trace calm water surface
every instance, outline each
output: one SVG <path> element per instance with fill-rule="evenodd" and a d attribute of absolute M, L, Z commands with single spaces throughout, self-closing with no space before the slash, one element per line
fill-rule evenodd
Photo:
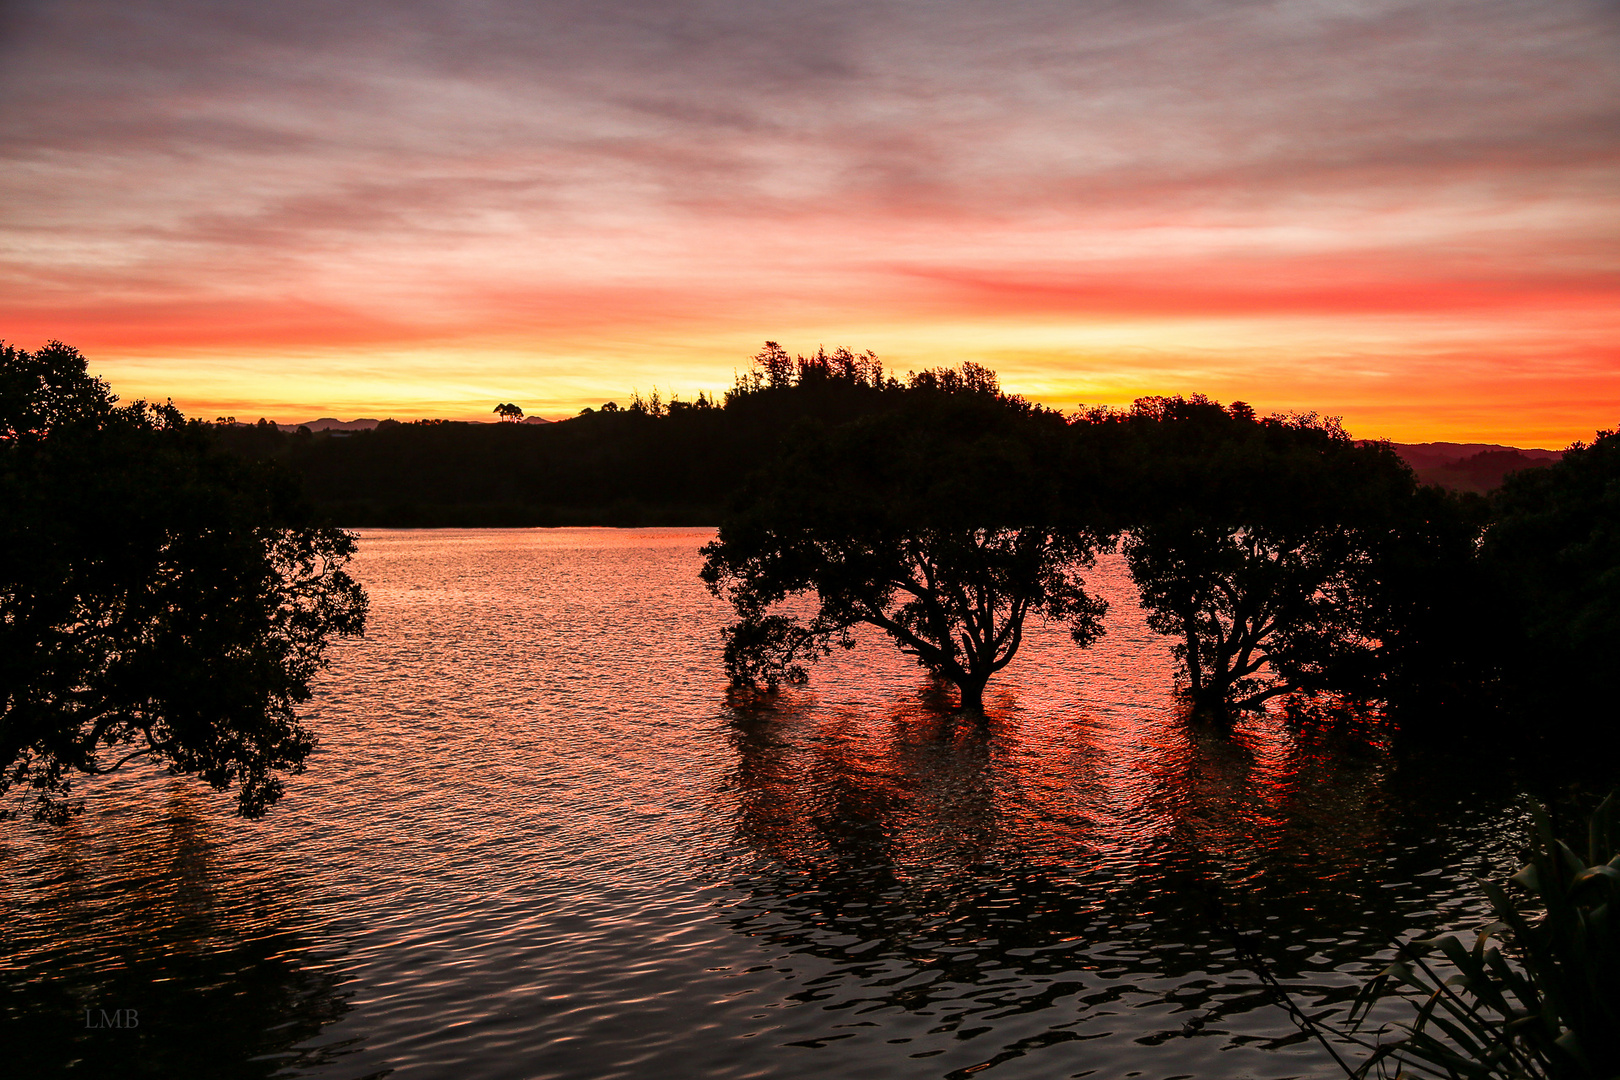
<path fill-rule="evenodd" d="M 1324 1077 L 1338 1075 L 1324 1049 L 1303 1037 L 1234 949 L 1234 927 L 1311 1014 L 1339 1016 L 1390 935 L 1475 921 L 1472 878 L 1511 864 L 1523 829 L 1512 784 L 1455 769 L 1445 756 L 1396 757 L 1378 732 L 1336 733 L 1261 718 L 1226 738 L 1177 720 L 1164 641 L 1146 630 L 1117 562 L 1099 565 L 1093 582 L 1113 603 L 1107 638 L 1083 654 L 1046 627 L 990 688 L 987 725 L 952 717 L 918 671 L 881 640 L 822 665 L 809 685 L 764 704 L 727 700 L 716 631 L 726 614 L 695 579 L 705 530 L 366 531 L 354 568 L 373 598 L 366 639 L 341 646 L 308 711 L 322 748 L 265 821 L 230 818 L 228 799 L 150 770 L 86 786 L 90 808 L 69 827 L 0 826 L 3 1027 L 9 1075 L 614 1078 L 619 1077 Z M 85 1009 L 137 1011 L 136 1030 L 86 1029 Z M 1232 927 L 1210 915 L 1217 896 Z"/>

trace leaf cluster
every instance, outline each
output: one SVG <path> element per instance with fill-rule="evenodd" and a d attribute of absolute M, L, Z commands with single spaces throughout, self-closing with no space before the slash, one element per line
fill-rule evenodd
<path fill-rule="evenodd" d="M 1591 444 L 1576 443 L 1556 465 L 1513 473 L 1493 499 L 1493 519 L 1482 544 L 1482 557 L 1504 602 L 1506 625 L 1517 632 L 1512 646 L 1521 652 L 1526 669 L 1542 672 L 1541 688 L 1604 701 L 1612 691 L 1611 674 L 1615 656 L 1620 654 L 1620 432 L 1600 432 Z"/>
<path fill-rule="evenodd" d="M 1456 520 L 1453 504 L 1421 491 L 1411 471 L 1386 445 L 1353 442 L 1334 419 L 1308 414 L 1260 418 L 1243 402 L 1227 407 L 1196 397 L 1144 399 L 1114 421 L 1131 485 L 1119 498 L 1118 515 L 1126 527 L 1124 549 L 1152 628 L 1170 637 L 1194 706 L 1212 712 L 1252 708 L 1279 694 L 1326 691 L 1377 694 L 1398 650 L 1410 644 L 1408 614 L 1440 601 L 1417 597 L 1425 587 L 1420 573 L 1408 573 L 1399 592 L 1392 570 L 1404 563 L 1431 572 L 1443 562 L 1472 560 L 1471 535 L 1456 529 L 1449 548 L 1435 534 L 1436 526 Z"/>
<path fill-rule="evenodd" d="M 970 705 L 989 677 L 1012 659 L 1030 614 L 1068 621 L 1076 641 L 1086 644 L 1099 633 L 1103 603 L 1085 593 L 1080 576 L 1103 537 L 1065 517 L 1056 473 L 1046 463 L 1062 451 L 1067 429 L 1062 417 L 1000 394 L 993 384 L 971 371 L 913 380 L 890 410 L 836 426 L 806 421 L 793 431 L 782 454 L 754 475 L 704 554 L 703 580 L 740 615 L 726 633 L 728 670 L 735 682 L 747 686 L 803 681 L 806 663 L 851 640 L 850 629 L 862 624 L 879 628 L 934 675 L 956 683 Z M 810 603 L 807 613 L 777 610 L 793 597 Z"/>
<path fill-rule="evenodd" d="M 343 568 L 355 549 L 352 535 L 313 523 L 292 479 L 279 469 L 221 452 L 206 425 L 187 421 L 172 405 L 118 404 L 76 351 L 55 342 L 33 353 L 0 345 L 0 537 L 0 792 L 18 794 L 36 818 L 59 821 L 75 808 L 70 798 L 74 775 L 112 772 L 128 761 L 148 757 L 221 788 L 235 786 L 238 812 L 256 818 L 281 795 L 283 773 L 300 771 L 315 741 L 296 716 L 332 638 L 363 631 L 365 594 Z"/>
<path fill-rule="evenodd" d="M 1399 992 L 1408 996 L 1415 1012 L 1399 1039 L 1382 1045 L 1357 1073 L 1364 1076 L 1393 1060 L 1405 1074 L 1514 1080 L 1605 1080 L 1620 1074 L 1620 941 L 1613 902 L 1620 897 L 1620 856 L 1615 847 L 1613 795 L 1591 817 L 1584 857 L 1556 838 L 1544 810 L 1532 807 L 1538 841 L 1530 861 L 1510 878 L 1510 886 L 1528 898 L 1536 912 L 1527 916 L 1508 889 L 1490 882 L 1483 886 L 1497 920 L 1479 931 L 1471 947 L 1452 934 L 1404 945 L 1399 959 L 1366 985 L 1350 1017 L 1363 1017 L 1378 998 Z"/>

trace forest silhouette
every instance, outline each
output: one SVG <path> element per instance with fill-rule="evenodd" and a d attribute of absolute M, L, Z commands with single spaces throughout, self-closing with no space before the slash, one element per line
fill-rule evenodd
<path fill-rule="evenodd" d="M 315 506 L 341 526 L 720 525 L 705 568 L 706 580 L 738 613 L 727 633 L 727 666 L 735 683 L 766 689 L 808 677 L 808 663 L 847 641 L 855 625 L 876 626 L 974 708 L 986 683 L 1015 653 L 1027 615 L 1066 620 L 1079 647 L 1104 630 L 1103 606 L 1084 590 L 1084 570 L 1096 551 L 1120 545 L 1154 627 L 1174 644 L 1186 698 L 1196 711 L 1226 716 L 1274 698 L 1398 702 L 1479 714 L 1504 699 L 1587 700 L 1602 692 L 1604 660 L 1620 642 L 1619 436 L 1604 431 L 1557 463 L 1514 473 L 1489 497 L 1425 484 L 1388 444 L 1352 440 L 1333 419 L 1311 414 L 1261 416 L 1241 401 L 1224 406 L 1201 396 L 1139 399 L 1131 408 L 1064 415 L 1002 392 L 994 373 L 976 364 L 896 376 L 872 354 L 840 349 L 795 356 L 769 342 L 723 399 L 663 400 L 656 393 L 549 424 L 393 423 L 352 434 L 285 432 L 271 424 L 218 426 L 220 444 L 241 456 L 278 461 L 300 477 Z M 783 607 L 793 597 L 813 599 L 809 614 Z"/>
<path fill-rule="evenodd" d="M 1121 551 L 1153 630 L 1167 637 L 1179 667 L 1179 690 L 1191 713 L 1224 721 L 1280 697 L 1289 711 L 1377 705 L 1439 729 L 1448 714 L 1478 728 L 1494 717 L 1546 717 L 1520 739 L 1570 729 L 1606 737 L 1612 725 L 1592 724 L 1620 638 L 1620 435 L 1606 431 L 1545 467 L 1519 471 L 1489 497 L 1426 485 L 1387 444 L 1353 441 L 1332 417 L 1258 414 L 1245 403 L 1165 396 L 1069 416 L 1003 392 L 993 372 L 975 364 L 894 376 L 871 354 L 842 349 L 796 357 L 770 342 L 722 401 L 635 399 L 552 424 L 391 423 L 348 435 L 187 420 L 171 406 L 119 405 L 76 350 L 56 342 L 34 353 L 6 346 L 0 391 L 0 490 L 7 506 L 0 602 L 0 793 L 16 792 L 38 817 L 60 818 L 74 774 L 104 772 L 144 755 L 236 790 L 241 814 L 262 815 L 314 746 L 295 716 L 331 638 L 361 632 L 366 599 L 344 570 L 358 525 L 719 525 L 700 575 L 736 616 L 725 630 L 725 667 L 734 686 L 759 693 L 808 679 L 813 662 L 875 627 L 976 713 L 990 679 L 1016 656 L 1030 617 L 1064 622 L 1077 650 L 1107 631 L 1106 607 L 1085 581 L 1099 551 Z"/>

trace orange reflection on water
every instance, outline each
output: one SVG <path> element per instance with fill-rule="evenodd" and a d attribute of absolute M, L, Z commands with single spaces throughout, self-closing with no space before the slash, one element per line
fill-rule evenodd
<path fill-rule="evenodd" d="M 1324 723 L 1272 713 L 1249 716 L 1226 728 L 1189 718 L 1172 695 L 1173 669 L 1162 643 L 1140 623 L 1140 613 L 1116 595 L 1109 638 L 1082 654 L 1052 628 L 1033 628 L 1025 654 L 989 692 L 987 714 L 978 718 L 951 712 L 948 696 L 886 653 L 883 639 L 865 641 L 859 659 L 818 671 L 810 689 L 733 702 L 730 734 L 736 762 L 726 784 L 740 841 L 785 869 L 818 880 L 878 877 L 898 883 L 926 880 L 929 889 L 970 878 L 1035 875 L 1073 890 L 1079 906 L 1105 903 L 1145 913 L 1182 903 L 1187 881 L 1240 894 L 1255 890 L 1302 897 L 1363 867 L 1384 837 L 1383 788 L 1391 772 L 1389 731 L 1376 715 Z M 894 687 L 879 706 L 864 705 L 851 687 L 871 688 L 881 675 Z M 1117 575 L 1098 582 L 1102 590 L 1123 591 Z"/>
<path fill-rule="evenodd" d="M 7 1049 L 8 1066 L 27 1076 L 54 1073 L 65 1054 L 87 1075 L 209 1075 L 235 1059 L 276 1059 L 288 1067 L 317 1065 L 329 1059 L 323 1050 L 298 1046 L 348 1011 L 341 962 L 314 943 L 299 872 L 271 852 L 260 858 L 232 859 L 232 840 L 245 826 L 219 816 L 220 799 L 186 780 L 145 777 L 104 786 L 90 813 L 36 834 L 41 843 L 0 844 L 10 886 L 0 900 L 0 923 L 7 927 L 7 956 L 1 972 L 11 1014 L 30 1017 L 29 1038 Z M 132 1026 L 113 1033 L 99 1026 L 101 1013 L 118 1014 Z M 198 1010 L 202 1000 L 219 1003 L 218 1013 Z"/>

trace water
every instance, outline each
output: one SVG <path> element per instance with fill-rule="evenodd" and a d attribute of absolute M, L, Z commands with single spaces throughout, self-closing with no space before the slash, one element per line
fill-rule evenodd
<path fill-rule="evenodd" d="M 1440 755 L 1397 755 L 1375 724 L 1350 732 L 1257 719 L 1227 738 L 1177 720 L 1165 643 L 1145 628 L 1119 564 L 1103 561 L 1092 582 L 1113 603 L 1107 638 L 1081 653 L 1058 628 L 1038 628 L 988 692 L 988 725 L 953 718 L 921 673 L 880 638 L 822 665 L 808 686 L 766 702 L 727 699 L 716 632 L 727 613 L 695 579 L 705 530 L 367 531 L 354 567 L 374 605 L 367 638 L 340 646 L 308 712 L 322 747 L 264 822 L 230 818 L 228 798 L 149 769 L 87 785 L 88 810 L 66 828 L 0 825 L 3 1058 L 14 1076 L 602 1078 L 635 1077 L 1323 1077 L 1339 1075 L 1325 1049 L 1303 1036 L 1234 949 L 1239 932 L 1307 1012 L 1337 1018 L 1393 934 L 1472 925 L 1480 914 L 1472 879 L 1511 866 L 1524 830 L 1513 783 Z M 135 1010 L 137 1028 L 86 1027 L 87 1011 Z"/>

